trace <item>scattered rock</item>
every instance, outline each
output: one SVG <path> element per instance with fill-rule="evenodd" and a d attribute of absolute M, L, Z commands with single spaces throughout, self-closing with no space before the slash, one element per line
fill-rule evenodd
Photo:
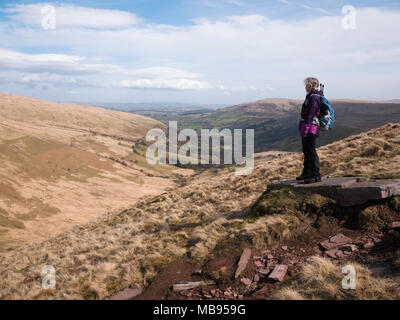
<path fill-rule="evenodd" d="M 344 234 L 339 234 L 330 238 L 330 242 L 333 243 L 335 243 L 339 245 L 342 244 L 352 242 L 352 239 L 343 235 Z"/>
<path fill-rule="evenodd" d="M 193 273 L 193 275 L 201 275 L 202 274 L 202 270 L 203 269 L 200 268 L 196 269 Z"/>
<path fill-rule="evenodd" d="M 320 244 L 324 249 L 329 250 L 345 244 L 352 243 L 352 239 L 343 235 L 344 234 L 339 234 L 330 238 L 330 239 L 320 243 Z"/>
<path fill-rule="evenodd" d="M 255 283 L 253 282 L 250 287 L 252 291 L 253 290 L 256 290 L 257 288 L 257 283 Z"/>
<path fill-rule="evenodd" d="M 215 284 L 215 282 L 211 280 L 207 281 L 191 282 L 183 281 L 178 283 L 174 285 L 173 286 L 173 291 L 176 292 L 193 289 L 196 288 L 204 286 L 211 285 Z"/>
<path fill-rule="evenodd" d="M 391 228 L 395 229 L 400 228 L 400 221 L 394 221 L 396 222 L 392 222 L 390 226 Z"/>
<path fill-rule="evenodd" d="M 111 297 L 110 300 L 128 300 L 132 299 L 137 296 L 141 294 L 143 290 L 139 285 L 138 287 L 134 288 L 128 288 L 117 294 Z"/>
<path fill-rule="evenodd" d="M 342 246 L 341 245 L 340 250 L 341 250 L 345 252 L 354 252 L 358 250 L 356 249 L 358 249 L 356 245 L 352 244 L 347 244 Z"/>
<path fill-rule="evenodd" d="M 247 265 L 251 255 L 251 249 L 247 248 L 245 248 L 238 263 L 238 267 L 235 274 L 235 275 L 236 280 L 245 269 Z"/>
<path fill-rule="evenodd" d="M 374 247 L 374 242 L 370 241 L 369 241 L 363 244 L 363 246 L 364 249 L 369 249 L 373 247 Z"/>
<path fill-rule="evenodd" d="M 283 249 L 281 250 L 288 251 L 288 247 L 286 246 L 282 246 L 281 248 Z"/>
<path fill-rule="evenodd" d="M 339 250 L 338 251 L 336 254 L 336 257 L 339 258 L 343 258 L 344 256 L 343 251 Z"/>
<path fill-rule="evenodd" d="M 260 276 L 256 274 L 255 276 L 254 274 L 253 281 L 255 282 L 259 282 L 260 280 Z"/>
<path fill-rule="evenodd" d="M 263 257 L 257 256 L 253 256 L 254 261 L 263 261 L 264 260 Z"/>
<path fill-rule="evenodd" d="M 264 263 L 263 263 L 260 261 L 255 261 L 254 264 L 257 268 L 263 268 L 264 267 Z"/>
<path fill-rule="evenodd" d="M 270 279 L 281 282 L 284 278 L 287 272 L 288 268 L 288 266 L 286 265 L 276 265 L 272 273 L 270 274 L 269 279 Z"/>
<path fill-rule="evenodd" d="M 263 257 L 264 257 L 269 260 L 273 259 L 274 257 L 271 252 L 270 250 L 266 250 L 262 252 Z"/>
<path fill-rule="evenodd" d="M 242 284 L 244 284 L 245 286 L 249 286 L 253 283 L 252 282 L 250 279 L 246 278 L 242 278 L 241 280 Z"/>
<path fill-rule="evenodd" d="M 325 252 L 326 255 L 334 259 L 338 258 L 342 252 L 340 250 L 336 249 L 330 249 Z"/>
<path fill-rule="evenodd" d="M 260 273 L 260 274 L 265 276 L 266 275 L 269 273 L 268 269 L 262 268 L 257 271 Z"/>

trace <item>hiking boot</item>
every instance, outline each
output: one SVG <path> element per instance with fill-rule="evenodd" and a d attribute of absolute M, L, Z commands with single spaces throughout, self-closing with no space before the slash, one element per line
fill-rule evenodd
<path fill-rule="evenodd" d="M 306 184 L 317 183 L 322 181 L 321 177 L 319 176 L 317 177 L 309 177 L 305 179 L 304 178 L 304 183 Z"/>
<path fill-rule="evenodd" d="M 306 179 L 306 178 L 310 176 L 308 175 L 307 174 L 303 172 L 300 176 L 296 177 L 296 180 L 299 181 Z"/>

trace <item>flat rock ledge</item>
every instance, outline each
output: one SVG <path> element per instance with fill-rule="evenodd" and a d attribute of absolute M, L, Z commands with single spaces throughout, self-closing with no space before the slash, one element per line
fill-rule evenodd
<path fill-rule="evenodd" d="M 290 187 L 293 192 L 298 193 L 316 193 L 336 200 L 337 204 L 343 206 L 351 206 L 363 204 L 369 201 L 389 198 L 393 196 L 400 195 L 400 179 L 375 180 L 362 177 L 323 177 L 321 182 L 310 184 L 306 184 L 302 181 L 290 180 L 284 180 L 276 184 L 268 186 L 273 189 L 279 189 L 283 187 Z"/>

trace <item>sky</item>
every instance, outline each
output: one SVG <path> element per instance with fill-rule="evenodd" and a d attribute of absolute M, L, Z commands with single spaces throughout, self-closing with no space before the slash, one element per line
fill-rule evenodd
<path fill-rule="evenodd" d="M 400 72 L 400 1 L 282 0 L 167 0 L 86 0 L 49 2 L 35 1 L 0 1 L 0 92 L 24 95 L 55 101 L 105 103 L 174 102 L 196 104 L 223 104 L 230 105 L 267 98 L 285 98 L 302 99 L 305 93 L 303 83 L 304 77 L 315 76 L 325 84 L 327 98 L 337 98 L 387 100 L 399 98 Z"/>

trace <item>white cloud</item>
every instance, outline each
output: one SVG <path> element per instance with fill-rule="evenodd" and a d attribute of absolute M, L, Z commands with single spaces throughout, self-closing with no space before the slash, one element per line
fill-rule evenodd
<path fill-rule="evenodd" d="M 265 95 L 296 97 L 303 95 L 302 80 L 306 76 L 315 75 L 334 85 L 337 97 L 360 97 L 363 92 L 367 97 L 387 95 L 390 91 L 392 98 L 399 94 L 393 83 L 400 83 L 400 38 L 393 36 L 399 28 L 400 11 L 369 8 L 357 8 L 357 29 L 352 31 L 342 29 L 342 16 L 340 10 L 334 15 L 290 20 L 274 19 L 261 15 L 233 16 L 218 20 L 198 19 L 192 24 L 178 26 L 153 24 L 142 24 L 120 29 L 97 29 L 79 28 L 48 31 L 20 25 L 11 27 L 0 22 L 0 43 L 19 50 L 6 53 L 0 49 L 0 69 L 10 69 L 36 73 L 46 72 L 85 77 L 94 77 L 105 84 L 116 83 L 122 88 L 200 88 L 200 84 L 188 80 L 204 82 L 209 85 L 207 95 L 197 95 L 203 99 L 221 98 L 224 92 L 230 92 L 233 101 L 257 98 L 263 87 L 271 87 L 275 89 L 265 91 Z M 46 55 L 28 55 L 22 53 L 25 48 L 42 48 L 44 53 L 48 47 L 80 54 L 51 56 L 53 61 Z M 256 87 L 258 91 L 236 89 Z M 169 93 L 170 97 L 181 97 L 176 93 Z M 224 85 L 224 90 L 213 84 Z M 128 81 L 122 86 L 122 81 Z"/>
<path fill-rule="evenodd" d="M 85 67 L 79 63 L 83 58 L 75 56 L 60 54 L 25 54 L 17 51 L 4 48 L 0 48 L 0 68 L 6 69 L 32 71 L 34 72 L 39 70 L 52 71 L 57 71 L 65 73 L 74 72 L 79 72 L 84 71 Z"/>
<path fill-rule="evenodd" d="M 45 15 L 42 13 L 42 9 L 47 5 L 51 5 L 55 8 L 57 28 L 68 27 L 106 28 L 126 28 L 138 24 L 144 20 L 129 12 L 117 10 L 111 10 L 97 9 L 65 4 L 60 4 L 54 5 L 51 3 L 36 3 L 38 4 L 20 5 L 15 5 L 4 10 L 7 13 L 12 17 L 12 19 L 22 24 L 41 27 L 41 22 Z"/>
<path fill-rule="evenodd" d="M 207 82 L 187 79 L 140 79 L 136 80 L 124 80 L 119 84 L 115 86 L 120 87 L 136 89 L 154 89 L 177 90 L 194 90 L 209 89 L 210 85 Z"/>
<path fill-rule="evenodd" d="M 79 81 L 75 78 L 70 76 L 65 76 L 56 74 L 46 73 L 43 73 L 39 74 L 33 74 L 25 75 L 17 82 L 24 84 L 34 84 L 45 83 L 62 84 L 77 85 Z"/>
<path fill-rule="evenodd" d="M 167 67 L 152 67 L 148 68 L 145 68 L 133 70 L 125 70 L 120 72 L 122 73 L 134 76 L 139 76 L 151 78 L 165 78 L 169 79 L 180 78 L 187 78 L 192 79 L 201 77 L 202 75 L 195 73 L 187 72 L 183 70 Z"/>
<path fill-rule="evenodd" d="M 197 90 L 211 88 L 207 82 L 198 80 L 193 80 L 201 77 L 202 75 L 175 68 L 165 67 L 155 67 L 136 69 L 127 69 L 117 65 L 86 64 L 82 63 L 86 59 L 82 57 L 56 54 L 25 54 L 12 50 L 0 48 L 0 69 L 12 70 L 22 72 L 31 72 L 14 79 L 14 82 L 26 85 L 49 84 L 55 85 L 74 86 L 81 85 L 103 87 L 107 86 L 107 82 L 101 85 L 97 82 L 81 80 L 82 76 L 95 74 L 100 77 L 111 75 L 118 77 L 123 77 L 130 76 L 129 80 L 122 80 L 116 87 L 143 89 L 193 90 Z"/>
<path fill-rule="evenodd" d="M 151 78 L 165 78 L 169 79 L 180 78 L 201 78 L 201 74 L 190 72 L 180 69 L 168 67 L 154 67 L 135 69 L 130 69 L 124 68 L 118 65 L 108 64 L 93 64 L 83 63 L 87 58 L 76 56 L 61 54 L 28 54 L 5 48 L 0 48 L 0 69 L 7 69 L 24 71 L 29 72 L 56 72 L 66 74 L 115 74 Z"/>

